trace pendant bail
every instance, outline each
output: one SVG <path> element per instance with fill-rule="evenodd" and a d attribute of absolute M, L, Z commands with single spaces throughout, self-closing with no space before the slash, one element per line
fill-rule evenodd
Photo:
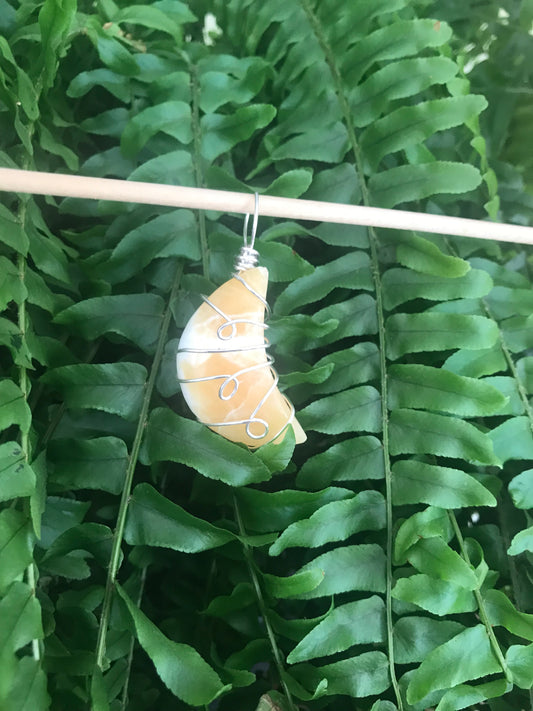
<path fill-rule="evenodd" d="M 248 235 L 248 228 L 250 213 L 246 213 L 243 230 L 243 244 L 236 258 L 234 266 L 234 275 L 241 271 L 253 268 L 258 264 L 259 253 L 254 249 L 254 245 L 257 231 L 259 212 L 259 194 L 255 192 L 255 199 L 253 220 L 252 227 L 252 232 L 249 240 Z"/>

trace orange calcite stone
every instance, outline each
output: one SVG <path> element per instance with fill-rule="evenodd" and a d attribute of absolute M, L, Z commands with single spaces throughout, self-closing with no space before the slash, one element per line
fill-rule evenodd
<path fill-rule="evenodd" d="M 268 282 L 268 270 L 262 266 L 238 272 L 240 279 L 234 277 L 219 287 L 193 315 L 185 328 L 180 340 L 177 358 L 177 369 L 183 394 L 191 410 L 199 420 L 226 438 L 256 448 L 271 441 L 282 442 L 288 425 L 292 426 L 297 443 L 305 441 L 306 436 L 293 414 L 292 406 L 277 387 L 275 373 L 269 363 L 265 347 L 264 326 L 265 300 Z"/>

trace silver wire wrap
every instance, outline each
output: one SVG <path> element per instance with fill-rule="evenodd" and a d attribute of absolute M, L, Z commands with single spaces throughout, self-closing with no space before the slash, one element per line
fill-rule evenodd
<path fill-rule="evenodd" d="M 261 398 L 248 419 L 223 422 L 201 422 L 207 427 L 220 427 L 232 425 L 244 425 L 247 436 L 255 440 L 265 439 L 269 433 L 269 425 L 265 420 L 257 416 L 258 413 L 278 384 L 279 376 L 272 366 L 274 361 L 272 355 L 268 354 L 265 361 L 242 369 L 235 372 L 197 378 L 179 379 L 179 383 L 191 383 L 218 380 L 223 380 L 218 390 L 218 397 L 224 401 L 228 401 L 237 394 L 240 383 L 239 377 L 247 373 L 264 368 L 269 368 L 273 376 L 272 384 L 267 391 Z M 223 343 L 230 345 L 231 341 L 236 334 L 236 324 L 245 323 L 267 330 L 268 324 L 246 319 L 232 319 L 206 297 L 204 295 L 203 301 L 214 310 L 225 321 L 217 329 L 217 338 Z M 198 349 L 188 348 L 180 349 L 177 353 L 195 353 L 210 354 L 236 352 L 247 350 L 267 349 L 271 344 L 265 337 L 261 343 L 239 348 L 226 347 L 218 349 Z M 288 399 L 284 398 L 290 410 L 287 422 L 280 430 L 270 437 L 269 442 L 275 439 L 287 428 L 294 416 L 294 408 Z M 266 307 L 266 301 L 239 275 L 238 280 Z M 254 434 L 251 430 L 251 425 L 261 425 L 263 429 L 259 434 Z M 231 391 L 227 391 L 231 385 Z"/>
<path fill-rule="evenodd" d="M 235 275 L 242 271 L 253 268 L 257 266 L 259 254 L 255 249 L 245 246 L 243 246 L 236 258 L 234 266 L 234 275 Z"/>
<path fill-rule="evenodd" d="M 269 424 L 257 415 L 267 400 L 277 387 L 280 378 L 273 367 L 274 358 L 267 353 L 265 361 L 239 370 L 235 373 L 185 379 L 179 379 L 180 383 L 191 383 L 218 380 L 223 380 L 217 392 L 221 401 L 230 401 L 236 394 L 240 385 L 239 376 L 267 367 L 273 375 L 272 384 L 261 398 L 248 419 L 219 422 L 201 422 L 208 427 L 221 427 L 233 425 L 244 425 L 247 436 L 255 440 L 264 440 L 269 433 Z M 271 345 L 264 336 L 262 342 L 245 347 L 231 348 L 231 341 L 237 334 L 236 324 L 245 323 L 266 330 L 268 325 L 248 319 L 232 319 L 206 297 L 202 296 L 204 302 L 214 310 L 224 321 L 217 329 L 217 339 L 229 346 L 218 349 L 201 349 L 185 348 L 179 349 L 178 353 L 199 353 L 208 354 L 238 352 L 245 350 L 265 350 Z M 255 193 L 255 209 L 251 236 L 249 242 L 247 234 L 250 215 L 246 215 L 243 233 L 244 244 L 236 260 L 233 278 L 237 279 L 249 292 L 259 300 L 267 312 L 271 312 L 265 299 L 254 289 L 247 282 L 239 272 L 255 267 L 258 262 L 258 253 L 253 247 L 256 235 L 258 218 L 258 194 Z M 284 396 L 283 397 L 289 408 L 289 417 L 281 429 L 269 437 L 268 441 L 272 441 L 279 437 L 292 421 L 295 413 L 292 403 Z M 251 425 L 261 425 L 262 431 L 258 434 L 251 433 Z"/>
<path fill-rule="evenodd" d="M 248 242 L 248 227 L 250 215 L 246 213 L 243 230 L 243 244 L 234 264 L 234 277 L 241 271 L 253 268 L 258 265 L 259 253 L 254 249 L 254 245 L 257 231 L 259 206 L 259 197 L 257 191 L 255 194 L 255 203 L 252 227 L 252 233 Z"/>

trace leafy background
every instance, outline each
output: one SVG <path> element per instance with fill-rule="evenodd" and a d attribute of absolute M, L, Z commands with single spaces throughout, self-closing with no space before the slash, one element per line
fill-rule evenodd
<path fill-rule="evenodd" d="M 532 509 L 533 503 L 533 342 L 532 251 L 518 245 L 324 224 L 260 220 L 260 261 L 270 269 L 271 339 L 282 381 L 309 435 L 306 444 L 269 445 L 252 453 L 217 436 L 190 419 L 175 382 L 174 359 L 178 335 L 203 294 L 227 279 L 241 238 L 241 217 L 149 206 L 4 194 L 0 208 L 0 677 L 0 708 L 12 711 L 153 709 L 406 711 L 471 709 L 505 711 L 533 708 Z M 530 224 L 533 216 L 531 0 L 356 0 L 159 0 L 145 4 L 95 0 L 0 0 L 0 162 L 4 166 L 348 202 Z"/>

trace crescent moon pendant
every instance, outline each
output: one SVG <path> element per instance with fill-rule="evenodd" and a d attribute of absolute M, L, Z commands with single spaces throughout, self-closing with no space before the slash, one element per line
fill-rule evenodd
<path fill-rule="evenodd" d="M 264 333 L 268 327 L 263 320 L 268 306 L 265 298 L 268 284 L 268 270 L 262 266 L 240 271 L 211 294 L 191 317 L 180 339 L 177 356 L 177 372 L 184 398 L 199 421 L 228 439 L 255 448 L 267 443 L 282 441 L 288 427 L 292 426 L 297 443 L 305 441 L 306 436 L 296 419 L 293 405 L 278 389 L 278 376 L 272 365 L 274 360 L 266 351 L 269 345 Z"/>

